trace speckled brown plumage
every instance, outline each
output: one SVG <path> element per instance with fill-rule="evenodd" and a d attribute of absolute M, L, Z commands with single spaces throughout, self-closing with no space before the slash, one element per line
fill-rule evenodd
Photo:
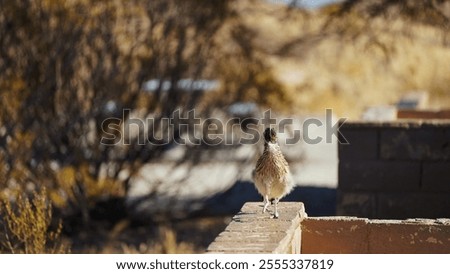
<path fill-rule="evenodd" d="M 264 138 L 265 142 L 264 147 L 264 152 L 258 160 L 254 171 L 253 172 L 253 177 L 256 189 L 263 196 L 264 202 L 263 212 L 265 212 L 271 200 L 273 200 L 274 206 L 274 217 L 278 218 L 277 205 L 278 201 L 290 192 L 293 187 L 293 183 L 288 164 L 283 155 L 277 142 L 277 137 L 274 129 L 267 128 L 264 132 Z"/>

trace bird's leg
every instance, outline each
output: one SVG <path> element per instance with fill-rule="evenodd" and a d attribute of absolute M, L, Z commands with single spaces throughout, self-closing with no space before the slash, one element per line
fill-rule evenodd
<path fill-rule="evenodd" d="M 279 200 L 277 197 L 275 200 L 274 198 L 274 213 L 273 218 L 278 219 L 279 215 L 277 208 Z"/>
<path fill-rule="evenodd" d="M 268 205 L 269 207 L 270 202 L 268 198 L 268 195 L 265 195 L 264 198 L 264 202 L 263 213 L 265 213 L 267 209 Z"/>

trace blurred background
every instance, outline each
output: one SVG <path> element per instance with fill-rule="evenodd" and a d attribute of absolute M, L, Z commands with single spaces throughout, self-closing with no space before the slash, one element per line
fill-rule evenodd
<path fill-rule="evenodd" d="M 186 128 L 170 130 L 162 119 L 171 117 L 177 109 L 184 118 L 192 109 L 206 126 L 214 118 L 224 121 L 253 117 L 260 118 L 268 108 L 276 118 L 292 118 L 294 123 L 280 140 L 284 140 L 308 118 L 326 119 L 326 109 L 332 109 L 333 123 L 342 118 L 374 120 L 388 117 L 393 109 L 414 97 L 429 109 L 450 108 L 450 1 L 374 0 L 321 1 L 205 0 L 102 1 L 84 0 L 0 0 L 0 197 L 2 201 L 0 213 L 0 252 L 5 253 L 201 253 L 246 201 L 257 201 L 261 199 L 251 183 L 251 172 L 262 149 L 262 144 L 242 145 L 235 141 L 246 132 L 225 126 L 225 135 L 231 145 L 177 145 L 178 141 L 192 133 Z M 337 141 L 334 137 L 331 143 L 282 145 L 298 186 L 286 200 L 304 201 L 309 216 L 335 215 L 337 176 Z M 312 138 L 325 135 L 325 128 L 317 127 L 310 133 Z M 170 142 L 146 142 L 147 139 L 158 140 L 167 136 Z"/>

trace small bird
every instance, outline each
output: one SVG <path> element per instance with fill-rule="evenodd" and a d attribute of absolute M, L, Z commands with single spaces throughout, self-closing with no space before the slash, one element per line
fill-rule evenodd
<path fill-rule="evenodd" d="M 263 213 L 265 213 L 271 201 L 274 206 L 274 213 L 273 218 L 279 218 L 277 207 L 279 200 L 289 193 L 293 187 L 293 182 L 289 168 L 289 166 L 283 155 L 277 142 L 277 136 L 276 131 L 272 128 L 266 128 L 264 132 L 264 149 L 263 153 L 256 163 L 256 166 L 253 172 L 253 177 L 256 189 L 263 197 L 264 206 L 263 209 Z"/>

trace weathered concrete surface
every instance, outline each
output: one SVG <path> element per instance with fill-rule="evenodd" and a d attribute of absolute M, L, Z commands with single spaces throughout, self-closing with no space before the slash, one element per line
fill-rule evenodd
<path fill-rule="evenodd" d="M 414 253 L 425 254 L 441 253 L 446 254 L 450 253 L 450 219 L 441 218 L 437 219 L 376 220 L 362 218 L 341 216 L 325 217 L 307 217 L 302 203 L 296 202 L 280 202 L 280 219 L 270 219 L 270 213 L 262 213 L 262 203 L 249 202 L 245 205 L 223 232 L 219 234 L 213 243 L 208 247 L 207 252 L 212 253 L 267 253 L 316 254 L 320 253 L 329 254 L 410 254 Z"/>
<path fill-rule="evenodd" d="M 262 213 L 263 202 L 248 202 L 243 206 L 241 210 L 227 227 L 208 248 L 206 252 L 213 253 L 287 253 L 296 254 L 300 253 L 301 239 L 300 223 L 306 216 L 303 203 L 297 202 L 279 202 L 279 209 L 280 217 L 272 220 L 270 212 Z M 271 206 L 268 210 L 272 210 Z"/>
<path fill-rule="evenodd" d="M 302 248 L 300 252 L 314 254 L 320 253 L 371 254 L 405 254 L 418 253 L 422 254 L 437 253 L 450 253 L 450 219 L 419 219 L 397 220 L 370 220 L 365 218 L 345 217 L 319 217 L 315 218 L 307 218 L 301 223 L 302 237 Z"/>
<path fill-rule="evenodd" d="M 435 220 L 419 220 L 394 221 L 390 222 L 379 220 L 372 220 L 369 225 L 369 235 L 368 240 L 370 253 L 450 253 L 450 220 L 443 221 Z"/>
<path fill-rule="evenodd" d="M 368 219 L 364 219 L 352 217 L 318 217 L 316 218 L 307 218 L 301 223 L 302 235 L 302 253 L 328 253 L 345 254 L 368 253 L 368 239 L 367 227 Z"/>

